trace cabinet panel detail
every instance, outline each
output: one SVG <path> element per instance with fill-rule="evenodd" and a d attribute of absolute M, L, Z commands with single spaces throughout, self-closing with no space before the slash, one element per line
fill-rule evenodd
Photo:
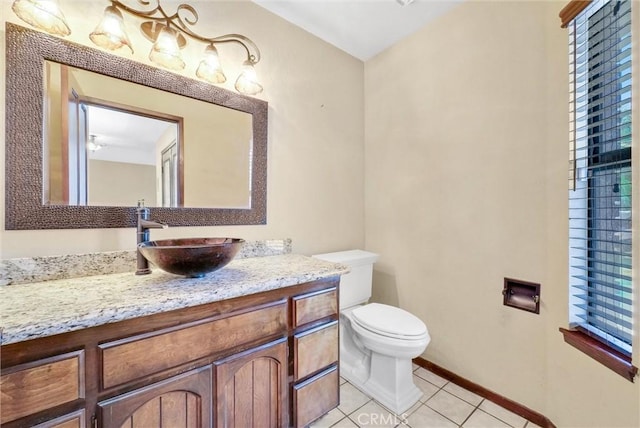
<path fill-rule="evenodd" d="M 294 335 L 294 374 L 295 380 L 299 380 L 338 361 L 338 350 L 339 346 L 338 337 L 338 322 L 334 321 L 321 327 Z"/>
<path fill-rule="evenodd" d="M 297 296 L 293 298 L 293 307 L 295 327 L 332 315 L 337 313 L 338 308 L 337 289 L 334 287 L 321 291 Z"/>
<path fill-rule="evenodd" d="M 166 330 L 101 345 L 103 366 L 102 387 L 105 389 L 156 373 L 169 368 L 213 354 L 219 351 L 285 332 L 287 328 L 287 316 L 286 301 L 282 300 L 265 307 L 224 318 L 189 326 Z M 150 355 L 162 356 L 162 358 L 149 358 Z"/>
<path fill-rule="evenodd" d="M 205 426 L 210 426 L 212 411 L 211 407 L 212 397 L 212 370 L 210 365 L 196 370 L 190 371 L 166 380 L 105 401 L 98 404 L 101 413 L 102 427 L 107 428 L 139 428 L 158 427 L 193 428 Z"/>
<path fill-rule="evenodd" d="M 293 387 L 293 403 L 295 411 L 294 416 L 294 427 L 303 427 L 317 419 L 335 407 L 339 404 L 339 380 L 337 367 L 334 366 L 329 369 L 317 375 L 312 378 Z"/>
<path fill-rule="evenodd" d="M 217 427 L 272 427 L 287 426 L 288 416 L 286 404 L 287 384 L 287 345 L 285 339 L 260 348 L 242 353 L 216 363 L 216 367 Z"/>
<path fill-rule="evenodd" d="M 2 410 L 0 418 L 1 424 L 84 397 L 85 388 L 84 383 L 84 351 L 73 352 L 19 365 L 3 371 L 0 380 L 0 401 L 2 405 Z"/>
<path fill-rule="evenodd" d="M 86 426 L 85 417 L 85 413 L 84 409 L 71 413 L 34 426 L 33 428 L 83 428 Z"/>

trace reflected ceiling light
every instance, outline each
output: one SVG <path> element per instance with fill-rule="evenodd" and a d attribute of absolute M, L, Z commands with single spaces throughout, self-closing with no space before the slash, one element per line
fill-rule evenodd
<path fill-rule="evenodd" d="M 198 15 L 195 9 L 187 4 L 180 4 L 173 15 L 167 14 L 160 4 L 160 0 L 137 0 L 143 5 L 156 4 L 152 9 L 138 10 L 125 5 L 118 0 L 111 0 L 111 5 L 105 9 L 105 16 L 90 37 L 96 45 L 113 50 L 125 46 L 134 51 L 125 32 L 121 12 L 125 12 L 144 20 L 140 26 L 143 35 L 153 43 L 149 57 L 151 61 L 163 67 L 173 70 L 185 69 L 185 63 L 179 51 L 186 45 L 188 38 L 204 43 L 207 47 L 196 72 L 197 76 L 212 83 L 222 83 L 227 80 L 221 67 L 216 46 L 227 43 L 239 44 L 245 49 L 247 57 L 243 65 L 243 70 L 236 82 L 235 88 L 243 94 L 252 95 L 260 93 L 263 88 L 257 81 L 254 67 L 260 60 L 260 52 L 254 42 L 242 34 L 229 34 L 209 38 L 201 36 L 189 28 L 198 22 Z M 103 25 L 107 18 L 114 24 Z M 252 71 L 245 71 L 248 67 Z"/>
<path fill-rule="evenodd" d="M 96 135 L 91 134 L 93 135 L 90 135 L 86 145 L 87 150 L 94 152 L 99 150 L 104 147 L 103 145 L 96 143 Z"/>
<path fill-rule="evenodd" d="M 64 15 L 59 7 L 57 0 L 15 0 L 12 6 L 14 13 L 21 19 L 34 27 L 52 34 L 60 36 L 68 36 L 71 32 L 67 24 Z"/>
<path fill-rule="evenodd" d="M 133 49 L 131 43 L 124 27 L 124 22 L 121 12 L 116 8 L 112 6 L 108 6 L 105 10 L 102 19 L 94 31 L 89 36 L 92 41 L 97 45 L 107 49 L 114 50 L 126 45 L 133 54 Z"/>

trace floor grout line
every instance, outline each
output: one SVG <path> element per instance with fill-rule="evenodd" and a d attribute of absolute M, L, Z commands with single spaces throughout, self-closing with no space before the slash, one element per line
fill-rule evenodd
<path fill-rule="evenodd" d="M 347 419 L 350 422 L 358 427 L 363 427 L 358 422 L 355 416 L 360 410 L 372 402 L 389 414 L 397 418 L 401 418 L 399 423 L 393 427 L 408 428 L 412 428 L 408 422 L 408 417 L 418 412 L 421 407 L 426 406 L 429 410 L 434 412 L 459 428 L 463 427 L 475 413 L 479 411 L 503 423 L 512 428 L 517 428 L 497 416 L 482 409 L 480 407 L 487 399 L 482 397 L 478 404 L 474 404 L 445 389 L 451 382 L 447 380 L 441 387 L 415 373 L 421 368 L 418 366 L 412 370 L 412 375 L 417 377 L 436 388 L 435 390 L 424 402 L 418 401 L 419 405 L 410 413 L 397 414 L 347 381 L 340 384 L 342 386 L 348 383 L 368 400 L 349 413 L 337 408 L 336 409 L 342 417 L 330 427 L 334 427 Z M 459 424 L 432 407 L 428 404 L 434 397 L 442 391 L 452 396 L 463 403 L 472 407 L 472 411 L 467 416 L 462 423 Z M 530 421 L 526 420 L 522 428 L 526 428 Z M 465 388 L 459 387 L 466 391 Z M 409 410 L 415 406 L 411 406 Z M 366 427 L 371 426 L 367 424 Z M 401 416 L 406 415 L 406 417 Z"/>
<path fill-rule="evenodd" d="M 476 411 L 480 410 L 479 407 L 485 399 L 483 398 L 474 408 L 470 414 L 467 417 L 459 426 L 459 427 L 463 427 L 463 426 L 471 417 Z M 472 404 L 470 403 L 466 402 L 469 404 Z"/>

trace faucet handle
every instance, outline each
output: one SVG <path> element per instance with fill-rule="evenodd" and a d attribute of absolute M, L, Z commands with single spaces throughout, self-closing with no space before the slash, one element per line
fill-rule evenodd
<path fill-rule="evenodd" d="M 144 199 L 140 199 L 139 201 L 138 199 L 137 205 L 136 212 L 139 219 L 148 219 L 150 212 L 149 208 L 145 207 L 144 203 Z"/>

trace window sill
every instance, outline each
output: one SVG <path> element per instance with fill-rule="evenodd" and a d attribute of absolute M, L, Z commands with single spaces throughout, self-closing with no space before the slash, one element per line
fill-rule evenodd
<path fill-rule="evenodd" d="M 628 380 L 632 382 L 637 374 L 638 368 L 632 365 L 631 359 L 591 337 L 579 330 L 570 330 L 559 327 L 559 331 L 563 334 L 565 342 L 576 348 Z"/>

